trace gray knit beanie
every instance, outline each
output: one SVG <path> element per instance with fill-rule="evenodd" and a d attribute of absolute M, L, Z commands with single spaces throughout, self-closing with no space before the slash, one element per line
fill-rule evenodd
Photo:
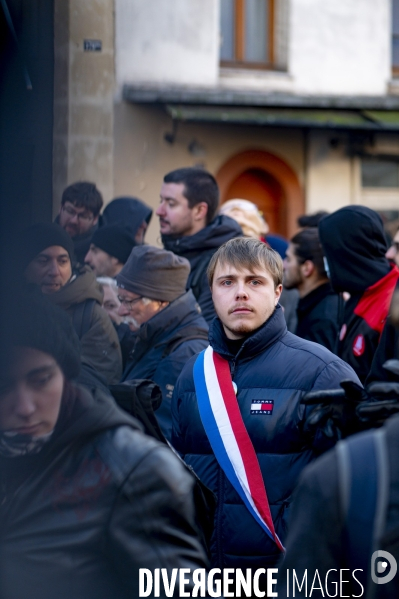
<path fill-rule="evenodd" d="M 186 292 L 187 281 L 190 271 L 190 264 L 187 259 L 180 257 L 169 251 L 151 246 L 143 245 L 134 248 L 120 273 L 116 276 L 117 286 L 128 291 L 150 299 L 171 302 Z"/>

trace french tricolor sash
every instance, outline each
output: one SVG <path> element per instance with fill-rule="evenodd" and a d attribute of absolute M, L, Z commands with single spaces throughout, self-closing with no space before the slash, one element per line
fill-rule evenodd
<path fill-rule="evenodd" d="M 253 517 L 266 533 L 277 545 L 281 551 L 285 551 L 283 546 L 275 531 L 265 487 L 258 460 L 252 443 L 243 421 L 233 386 L 228 362 L 218 354 L 210 346 L 200 353 L 194 365 L 194 380 L 200 416 L 213 451 L 220 466 Z"/>

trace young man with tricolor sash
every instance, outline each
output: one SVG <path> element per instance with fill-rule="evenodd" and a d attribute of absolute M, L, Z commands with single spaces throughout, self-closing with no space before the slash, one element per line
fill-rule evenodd
<path fill-rule="evenodd" d="M 352 368 L 322 346 L 299 338 L 287 331 L 283 311 L 278 302 L 282 289 L 283 264 L 278 254 L 256 239 L 238 238 L 229 241 L 219 248 L 209 264 L 208 277 L 217 316 L 211 324 L 209 336 L 210 346 L 187 363 L 177 382 L 172 403 L 173 419 L 172 443 L 200 478 L 216 493 L 218 500 L 211 549 L 212 566 L 222 568 L 265 568 L 276 564 L 283 552 L 291 497 L 300 472 L 316 455 L 311 436 L 303 432 L 305 409 L 301 402 L 303 395 L 311 390 L 336 388 L 343 379 L 359 382 Z"/>

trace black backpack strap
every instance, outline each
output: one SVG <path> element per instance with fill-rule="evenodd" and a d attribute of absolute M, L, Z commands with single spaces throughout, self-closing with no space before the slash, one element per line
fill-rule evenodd
<path fill-rule="evenodd" d="M 161 360 L 168 356 L 174 351 L 183 343 L 187 341 L 194 340 L 208 340 L 208 333 L 205 329 L 198 326 L 193 325 L 185 328 L 180 329 L 175 336 L 168 341 L 161 356 Z"/>
<path fill-rule="evenodd" d="M 88 299 L 75 305 L 72 318 L 74 328 L 80 340 L 88 332 L 91 326 L 93 312 L 96 300 L 92 299 Z"/>
<path fill-rule="evenodd" d="M 366 590 L 367 599 L 372 598 L 376 585 L 371 582 L 370 574 L 371 556 L 377 549 L 385 527 L 389 488 L 389 465 L 385 429 L 381 428 L 372 432 L 368 431 L 354 436 L 337 444 L 338 478 L 341 508 L 343 517 L 348 563 L 351 570 L 362 569 L 355 574 Z"/>

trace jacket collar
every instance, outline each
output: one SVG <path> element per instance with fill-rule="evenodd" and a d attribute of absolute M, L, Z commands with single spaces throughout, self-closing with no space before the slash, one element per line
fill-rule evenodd
<path fill-rule="evenodd" d="M 242 230 L 236 221 L 224 215 L 219 215 L 207 226 L 202 229 L 195 234 L 190 236 L 178 237 L 171 235 L 162 235 L 161 237 L 165 249 L 172 251 L 178 255 L 185 255 L 193 252 L 197 252 L 211 249 L 215 250 L 226 241 L 234 237 L 242 236 Z"/>
<path fill-rule="evenodd" d="M 334 293 L 330 282 L 327 282 L 314 289 L 304 297 L 299 299 L 297 309 L 298 314 L 301 314 L 311 310 L 325 298 L 329 295 Z"/>
<path fill-rule="evenodd" d="M 163 343 L 172 337 L 179 328 L 199 318 L 199 313 L 197 304 L 194 296 L 192 292 L 188 291 L 169 304 L 166 308 L 157 313 L 140 327 L 136 334 L 133 350 L 135 361 L 158 343 Z M 206 330 L 207 326 L 204 320 L 204 330 Z"/>
<path fill-rule="evenodd" d="M 278 340 L 287 332 L 287 328 L 283 311 L 279 303 L 273 313 L 265 323 L 251 334 L 244 342 L 237 354 L 241 359 L 250 358 L 264 351 Z M 225 358 L 230 359 L 234 357 L 229 351 L 227 343 L 227 338 L 221 322 L 219 318 L 215 318 L 212 322 L 210 327 L 209 338 L 210 344 L 214 350 Z"/>

